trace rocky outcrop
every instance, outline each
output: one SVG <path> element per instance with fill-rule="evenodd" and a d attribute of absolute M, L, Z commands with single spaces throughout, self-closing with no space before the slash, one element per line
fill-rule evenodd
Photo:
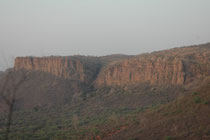
<path fill-rule="evenodd" d="M 205 45 L 200 47 L 201 46 L 188 47 L 173 49 L 165 51 L 156 52 L 149 54 L 145 54 L 137 56 L 134 58 L 128 59 L 124 61 L 118 63 L 112 64 L 102 69 L 95 83 L 96 87 L 105 86 L 121 86 L 139 83 L 144 83 L 146 82 L 152 84 L 185 84 L 189 83 L 194 80 L 202 78 L 204 76 L 210 75 L 210 43 Z"/>
<path fill-rule="evenodd" d="M 17 70 L 24 69 L 24 70 L 39 71 L 46 72 L 51 74 L 57 77 L 62 78 L 73 80 L 77 80 L 86 83 L 88 83 L 92 81 L 97 73 L 98 73 L 99 67 L 100 69 L 99 65 L 95 64 L 90 65 L 87 61 L 83 60 L 78 57 L 55 57 L 51 56 L 53 57 L 17 57 L 15 60 L 14 68 Z"/>
<path fill-rule="evenodd" d="M 155 52 L 148 54 L 144 54 L 132 57 L 120 55 L 104 57 L 42 57 L 44 58 L 36 57 L 20 57 L 16 58 L 15 63 L 15 69 L 17 70 L 21 69 L 41 71 L 49 73 L 58 77 L 73 80 L 81 81 L 81 82 L 89 84 L 94 82 L 96 88 L 104 86 L 122 86 L 126 85 L 142 83 L 159 84 L 185 84 L 189 83 L 194 80 L 210 75 L 210 44 L 205 44 L 205 45 L 186 47 L 172 49 L 163 51 Z"/>

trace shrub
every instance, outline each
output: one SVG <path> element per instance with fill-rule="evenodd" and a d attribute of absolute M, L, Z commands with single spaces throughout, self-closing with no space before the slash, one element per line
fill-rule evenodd
<path fill-rule="evenodd" d="M 137 140 L 137 138 L 130 138 L 127 140 Z"/>
<path fill-rule="evenodd" d="M 194 102 L 197 103 L 201 103 L 202 101 L 200 97 L 194 97 Z"/>
<path fill-rule="evenodd" d="M 193 92 L 193 95 L 199 95 L 199 93 L 197 92 Z"/>
<path fill-rule="evenodd" d="M 207 105 L 210 103 L 210 101 L 205 101 L 204 104 Z"/>
<path fill-rule="evenodd" d="M 35 112 L 38 112 L 39 110 L 39 106 L 36 106 L 33 108 Z"/>
<path fill-rule="evenodd" d="M 176 138 L 172 136 L 166 136 L 166 140 L 175 140 Z"/>

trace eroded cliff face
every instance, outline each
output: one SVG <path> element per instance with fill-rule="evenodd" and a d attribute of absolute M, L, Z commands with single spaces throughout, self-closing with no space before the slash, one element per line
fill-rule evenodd
<path fill-rule="evenodd" d="M 96 88 L 104 86 L 122 86 L 141 83 L 160 84 L 186 84 L 206 76 L 210 76 L 210 44 L 205 44 L 205 45 L 186 47 L 179 48 L 156 52 L 149 54 L 144 54 L 132 57 L 127 58 L 125 57 L 121 58 L 122 56 L 117 59 L 113 56 L 109 59 L 103 57 L 91 58 L 91 61 L 84 61 L 89 59 L 87 56 L 82 59 L 73 57 L 45 57 L 41 58 L 37 57 L 20 57 L 16 58 L 15 63 L 15 69 L 17 70 L 21 69 L 41 71 L 49 73 L 58 77 L 73 80 L 78 80 L 85 83 L 89 84 L 94 83 Z M 111 61 L 112 57 L 115 60 Z"/>
<path fill-rule="evenodd" d="M 124 61 L 118 63 L 112 64 L 102 69 L 95 83 L 96 87 L 105 86 L 122 86 L 134 84 L 147 82 L 151 84 L 185 84 L 189 83 L 194 80 L 199 79 L 205 76 L 210 76 L 210 45 L 206 47 L 189 47 L 173 49 L 165 51 L 156 52 L 149 54 L 140 55 L 134 58 L 128 59 Z"/>
<path fill-rule="evenodd" d="M 46 72 L 58 77 L 72 80 L 77 80 L 82 82 L 87 83 L 91 82 L 94 78 L 96 73 L 98 72 L 99 67 L 96 63 L 94 66 L 89 64 L 86 62 L 77 58 L 71 57 L 42 57 L 44 58 L 36 57 L 18 57 L 15 59 L 15 63 L 14 67 L 16 70 L 25 69 L 23 70 L 39 71 Z"/>

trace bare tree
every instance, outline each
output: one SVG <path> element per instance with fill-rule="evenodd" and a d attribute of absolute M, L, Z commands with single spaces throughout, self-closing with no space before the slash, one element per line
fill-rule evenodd
<path fill-rule="evenodd" d="M 72 119 L 74 127 L 74 128 L 77 132 L 78 130 L 79 119 L 77 114 L 74 114 Z"/>
<path fill-rule="evenodd" d="M 16 97 L 17 92 L 20 87 L 26 79 L 27 75 L 25 71 L 21 71 L 9 70 L 3 80 L 2 86 L 0 88 L 0 96 L 6 104 L 8 107 L 8 117 L 6 126 L 5 139 L 6 140 L 8 140 L 9 139 L 10 129 L 12 121 L 12 119 Z"/>

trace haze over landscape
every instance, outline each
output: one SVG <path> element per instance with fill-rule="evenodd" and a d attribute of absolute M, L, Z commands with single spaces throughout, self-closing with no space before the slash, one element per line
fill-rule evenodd
<path fill-rule="evenodd" d="M 178 0 L 174 1 L 160 0 L 83 0 L 0 0 L 0 7 L 0 136 L 0 140 L 210 140 L 210 33 L 209 0 Z"/>
<path fill-rule="evenodd" d="M 130 1 L 126 0 L 75 0 L 24 0 L 1 0 L 0 3 L 0 55 L 6 58 L 1 58 L 0 65 L 0 70 L 3 70 L 9 66 L 13 66 L 13 61 L 16 56 L 37 56 L 60 55 L 68 56 L 69 55 L 92 55 L 99 56 L 113 54 L 137 54 L 154 51 L 183 46 L 206 43 L 210 41 L 210 20 L 209 16 L 210 10 L 210 0 L 178 0 L 174 1 L 162 0 L 152 0 L 148 1 L 142 0 L 134 0 Z M 5 59 L 8 59 L 8 64 L 5 63 Z"/>

